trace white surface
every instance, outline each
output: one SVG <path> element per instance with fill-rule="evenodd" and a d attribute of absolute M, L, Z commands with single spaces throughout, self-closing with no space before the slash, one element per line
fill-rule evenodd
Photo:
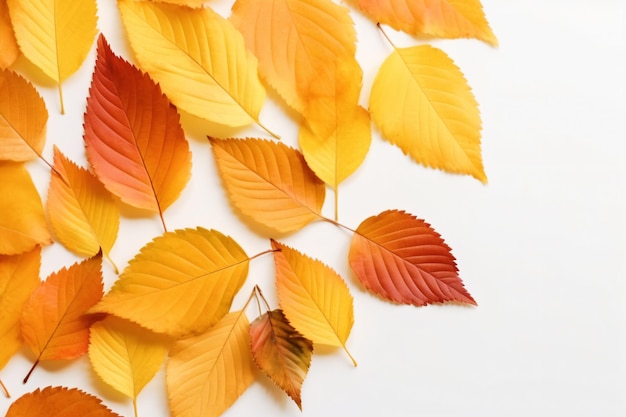
<path fill-rule="evenodd" d="M 354 228 L 367 217 L 391 208 L 404 209 L 430 222 L 453 248 L 464 282 L 479 304 L 477 308 L 450 306 L 411 307 L 390 305 L 364 292 L 346 266 L 350 235 L 325 223 L 314 224 L 282 241 L 335 267 L 346 279 L 355 298 L 355 324 L 347 346 L 360 364 L 354 369 L 343 351 L 319 349 L 303 389 L 303 413 L 270 383 L 260 378 L 224 416 L 606 416 L 626 416 L 626 267 L 625 130 L 626 102 L 626 4 L 621 0 L 519 1 L 483 0 L 486 14 L 501 44 L 497 50 L 472 40 L 434 42 L 456 61 L 472 85 L 483 115 L 483 157 L 490 183 L 485 187 L 471 178 L 443 174 L 412 163 L 398 150 L 376 136 L 364 166 L 340 188 L 340 221 Z M 215 228 L 235 238 L 250 255 L 268 249 L 269 243 L 246 228 L 231 212 L 216 174 L 205 131 L 199 124 L 185 124 L 193 152 L 194 174 L 181 199 L 164 214 L 169 229 L 200 226 Z M 110 408 L 127 417 L 132 416 L 132 403 L 97 381 L 86 359 L 40 365 L 26 386 L 20 384 L 33 358 L 23 349 L 0 373 L 14 397 L 47 385 L 75 386 L 101 397 Z M 46 157 L 51 161 L 53 143 L 83 165 L 82 116 L 95 56 L 93 50 L 80 72 L 64 83 L 66 115 L 60 117 L 56 89 L 37 80 L 50 112 Z M 112 256 L 121 268 L 147 242 L 162 232 L 159 219 L 124 218 Z M 365 70 L 363 105 L 378 66 L 390 51 L 373 24 L 353 10 L 359 37 L 359 59 Z M 100 27 L 117 53 L 131 59 L 113 1 L 99 0 Z M 252 262 L 249 279 L 233 306 L 240 308 L 253 285 L 259 283 L 268 297 L 274 301 L 272 258 L 266 256 Z M 162 372 L 139 396 L 139 415 L 146 417 L 168 417 Z M 269 101 L 260 119 L 283 137 L 285 143 L 296 145 L 296 128 L 274 103 Z M 76 260 L 57 244 L 45 249 L 41 277 Z M 42 162 L 28 165 L 44 198 L 49 174 Z M 389 30 L 397 45 L 408 46 L 418 42 Z M 114 280 L 112 268 L 104 264 L 107 289 Z M 32 78 L 33 69 L 22 61 L 17 69 Z M 231 2 L 215 1 L 218 11 L 227 13 Z M 11 401 L 0 397 L 0 415 L 7 409 Z M 328 196 L 325 212 L 332 216 L 332 193 Z M 244 134 L 262 137 L 262 131 L 253 127 Z"/>

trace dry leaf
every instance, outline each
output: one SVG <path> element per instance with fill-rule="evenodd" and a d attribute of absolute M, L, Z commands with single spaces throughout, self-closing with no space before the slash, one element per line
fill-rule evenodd
<path fill-rule="evenodd" d="M 52 242 L 46 223 L 41 200 L 28 172 L 22 163 L 6 162 L 0 161 L 0 196 L 4 196 L 0 200 L 0 253 L 9 255 L 18 254 L 32 250 L 37 245 L 46 245 Z"/>
<path fill-rule="evenodd" d="M 92 311 L 109 313 L 132 321 L 154 331 L 179 337 L 190 333 L 204 331 L 228 313 L 233 299 L 247 278 L 249 259 L 241 247 L 231 238 L 217 231 L 198 228 L 168 232 L 149 243 L 131 260 L 112 288 Z"/>
<path fill-rule="evenodd" d="M 355 232 L 350 248 L 349 259 L 352 270 L 367 289 L 380 296 L 395 302 L 420 306 L 432 303 L 440 303 L 454 301 L 476 305 L 475 301 L 465 288 L 458 274 L 458 270 L 450 248 L 436 231 L 426 222 L 402 211 L 390 210 L 369 218 L 362 222 Z"/>
<path fill-rule="evenodd" d="M 7 0 L 0 0 L 0 69 L 5 69 L 14 63 L 20 54 L 20 52 L 10 19 L 7 3 Z"/>
<path fill-rule="evenodd" d="M 0 160 L 27 161 L 38 157 L 43 150 L 46 138 L 46 126 L 48 118 L 48 113 L 44 101 L 31 83 L 15 72 L 0 69 Z"/>
<path fill-rule="evenodd" d="M 442 50 L 425 45 L 396 49 L 383 63 L 374 81 L 370 97 L 370 110 L 373 121 L 381 131 L 385 139 L 396 145 L 418 162 L 427 166 L 451 172 L 471 175 L 483 182 L 487 181 L 483 166 L 480 149 L 480 139 L 481 121 L 477 103 L 461 71 Z M 403 94 L 389 94 L 390 91 L 401 91 Z"/>
<path fill-rule="evenodd" d="M 191 174 L 191 154 L 180 123 L 178 113 L 154 81 L 123 59 L 113 54 L 104 37 L 100 36 L 98 40 L 98 56 L 90 90 L 85 117 L 85 140 L 88 159 L 98 177 L 110 191 L 127 204 L 161 214 L 176 200 L 187 183 Z"/>
<path fill-rule="evenodd" d="M 250 326 L 251 350 L 256 364 L 273 381 L 294 400 L 298 407 L 302 410 L 301 397 L 301 387 L 310 366 L 313 349 L 313 343 L 308 339 L 304 337 L 294 328 L 289 323 L 281 310 L 269 311 L 252 322 Z"/>
<path fill-rule="evenodd" d="M 259 228 L 279 233 L 287 233 L 297 231 L 312 221 L 319 219 L 325 196 L 325 186 L 308 167 L 299 152 L 281 143 L 255 139 L 234 139 L 222 140 L 210 139 L 220 175 L 232 205 L 244 216 Z"/>
<path fill-rule="evenodd" d="M 170 357 L 167 364 L 166 378 L 170 408 L 172 417 L 218 417 L 235 402 L 240 395 L 252 384 L 254 377 L 254 366 L 250 352 L 250 337 L 248 331 L 249 322 L 243 311 L 229 313 L 207 332 L 197 336 L 177 341 L 170 351 Z"/>

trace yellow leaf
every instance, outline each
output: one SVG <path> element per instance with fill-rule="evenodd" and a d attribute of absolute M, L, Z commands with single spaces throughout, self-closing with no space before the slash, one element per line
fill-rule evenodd
<path fill-rule="evenodd" d="M 164 92 L 178 108 L 194 115 L 218 124 L 234 127 L 244 126 L 254 122 L 259 123 L 258 116 L 265 99 L 265 91 L 257 76 L 257 61 L 246 49 L 242 37 L 230 23 L 208 8 L 195 9 L 162 3 L 140 2 L 132 0 L 117 0 L 130 43 L 141 68 L 152 76 L 160 85 Z"/>
<path fill-rule="evenodd" d="M 153 1 L 167 3 L 195 8 L 203 7 L 204 5 L 210 1 L 211 0 L 151 0 Z"/>
<path fill-rule="evenodd" d="M 18 57 L 20 53 L 11 22 L 7 5 L 7 0 L 0 0 L 0 69 L 4 69 L 12 65 Z"/>
<path fill-rule="evenodd" d="M 218 417 L 235 402 L 240 395 L 250 386 L 254 378 L 254 366 L 250 351 L 250 337 L 248 332 L 249 322 L 243 311 L 238 311 L 227 315 L 208 331 L 197 336 L 177 341 L 170 352 L 170 357 L 167 364 L 166 379 L 170 408 L 173 417 Z"/>
<path fill-rule="evenodd" d="M 46 223 L 40 197 L 27 170 L 21 163 L 7 162 L 0 162 L 0 213 L 0 254 L 14 255 L 32 250 L 36 245 L 46 245 L 51 243 L 51 238 Z"/>
<path fill-rule="evenodd" d="M 44 101 L 31 83 L 18 74 L 9 70 L 0 70 L 0 160 L 26 161 L 33 159 L 40 155 L 44 147 L 46 136 L 46 125 L 48 118 L 48 113 Z"/>
<path fill-rule="evenodd" d="M 54 233 L 62 244 L 79 255 L 89 257 L 95 255 L 102 248 L 103 254 L 108 255 L 116 239 L 119 226 L 119 210 L 111 195 L 90 171 L 77 166 L 63 155 L 55 145 L 54 150 L 54 165 L 55 171 L 52 172 L 47 204 L 47 210 Z"/>
<path fill-rule="evenodd" d="M 249 259 L 241 247 L 231 238 L 217 231 L 198 228 L 168 232 L 149 243 L 131 261 L 112 288 L 90 312 L 106 312 L 132 321 L 154 331 L 178 337 L 191 333 L 201 332 L 213 325 L 229 311 L 233 299 L 247 277 Z"/>
<path fill-rule="evenodd" d="M 385 60 L 374 81 L 370 97 L 370 110 L 373 121 L 381 131 L 385 139 L 397 146 L 419 163 L 453 173 L 468 174 L 483 182 L 487 182 L 481 157 L 480 142 L 481 119 L 477 103 L 462 73 L 450 58 L 442 50 L 426 45 L 397 49 Z M 398 94 L 388 94 L 392 91 L 399 92 Z"/>
<path fill-rule="evenodd" d="M 272 245 L 276 270 L 276 283 L 279 303 L 290 324 L 304 336 L 316 343 L 333 346 L 339 346 L 344 348 L 356 366 L 356 363 L 347 350 L 346 343 L 354 321 L 353 304 L 353 299 L 345 282 L 335 271 L 318 260 L 313 259 L 287 246 L 272 240 Z"/>
<path fill-rule="evenodd" d="M 97 8 L 95 0 L 7 0 L 11 18 L 14 28 L 17 41 L 23 54 L 45 74 L 59 85 L 62 114 L 64 112 L 61 88 L 61 83 L 76 71 L 82 64 L 91 48 L 97 32 Z"/>

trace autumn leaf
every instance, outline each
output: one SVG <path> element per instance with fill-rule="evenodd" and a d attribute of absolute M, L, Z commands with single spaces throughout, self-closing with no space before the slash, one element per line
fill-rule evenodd
<path fill-rule="evenodd" d="M 390 210 L 364 220 L 356 230 L 350 247 L 349 260 L 351 268 L 359 279 L 368 290 L 390 301 L 421 306 L 432 303 L 439 303 L 454 301 L 476 305 L 475 301 L 465 288 L 458 274 L 458 270 L 450 248 L 436 231 L 427 223 L 406 212 L 395 210 Z"/>
<path fill-rule="evenodd" d="M 217 124 L 233 127 L 244 126 L 254 122 L 259 124 L 259 113 L 265 101 L 265 91 L 257 76 L 257 61 L 245 47 L 242 37 L 231 24 L 209 8 L 196 9 L 162 3 L 140 2 L 129 0 L 118 0 L 118 4 L 129 41 L 141 68 L 152 76 L 160 85 L 176 106 L 189 113 Z"/>
<path fill-rule="evenodd" d="M 111 195 L 90 171 L 77 166 L 67 158 L 54 145 L 54 171 L 52 171 L 47 203 L 47 210 L 54 233 L 59 240 L 65 247 L 82 256 L 94 256 L 102 249 L 104 256 L 108 255 L 116 239 L 119 226 L 119 210 Z"/>
<path fill-rule="evenodd" d="M 250 352 L 250 337 L 248 331 L 249 322 L 243 310 L 230 313 L 224 317 L 213 327 L 203 334 L 177 341 L 171 350 L 166 370 L 166 379 L 170 408 L 172 417 L 218 417 L 235 402 L 240 395 L 252 384 L 254 377 L 254 366 Z"/>
<path fill-rule="evenodd" d="M 308 167 L 301 154 L 296 150 L 281 143 L 256 139 L 230 139 L 226 140 L 210 139 L 219 172 L 231 203 L 242 215 L 261 231 L 277 232 L 282 234 L 297 231 L 313 221 L 319 219 L 325 196 L 325 186 Z"/>
<path fill-rule="evenodd" d="M 370 98 L 370 110 L 373 121 L 381 131 L 385 139 L 396 145 L 416 161 L 429 167 L 441 169 L 452 173 L 469 174 L 486 184 L 487 180 L 483 166 L 480 149 L 480 139 L 481 121 L 477 103 L 461 71 L 442 50 L 426 45 L 396 49 L 383 63 L 373 83 Z M 403 94 L 389 94 L 390 91 L 399 91 Z"/>
<path fill-rule="evenodd" d="M 89 316 L 84 314 L 89 308 L 96 304 L 103 294 L 103 281 L 101 269 L 102 257 L 99 253 L 97 256 L 88 259 L 52 274 L 34 291 L 23 310 L 20 325 L 22 335 L 26 344 L 36 357 L 36 361 L 23 382 L 26 382 L 33 370 L 40 361 L 50 360 L 73 359 L 81 356 L 87 352 L 90 326 L 94 320 L 94 316 Z"/>
<path fill-rule="evenodd" d="M 304 336 L 316 343 L 333 346 L 343 347 L 356 367 L 356 362 L 347 350 L 346 345 L 354 320 L 353 305 L 353 299 L 345 282 L 335 271 L 318 260 L 313 259 L 281 243 L 271 240 L 276 270 L 276 282 L 279 304 L 290 324 Z"/>
<path fill-rule="evenodd" d="M 49 245 L 52 241 L 46 223 L 40 197 L 27 170 L 21 163 L 7 162 L 0 161 L 0 196 L 4 196 L 0 200 L 0 254 L 14 255 L 32 250 L 37 245 Z"/>
<path fill-rule="evenodd" d="M 104 184 L 106 188 L 127 204 L 157 213 L 163 218 L 162 214 L 178 197 L 190 178 L 191 172 L 191 154 L 180 123 L 178 113 L 154 81 L 123 59 L 114 55 L 103 36 L 98 39 L 98 54 L 85 115 L 85 133 L 84 138 L 88 159 L 98 177 Z"/>
<path fill-rule="evenodd" d="M 424 0 L 420 1 L 402 0 L 351 0 L 367 15 L 374 21 L 390 25 L 393 29 L 401 30 L 407 33 L 424 37 L 449 38 L 475 38 L 483 41 L 491 45 L 496 46 L 498 42 L 487 21 L 480 0 Z"/>
<path fill-rule="evenodd" d="M 211 0 L 151 0 L 153 1 L 167 3 L 195 8 L 203 7 L 204 5 L 210 1 Z"/>
<path fill-rule="evenodd" d="M 0 0 L 0 69 L 5 69 L 14 63 L 20 54 L 20 52 L 10 19 L 7 3 L 7 0 Z"/>
<path fill-rule="evenodd" d="M 46 136 L 46 126 L 48 118 L 48 113 L 44 101 L 31 83 L 15 72 L 0 69 L 0 160 L 27 161 L 39 157 L 44 147 Z"/>
<path fill-rule="evenodd" d="M 244 251 L 233 239 L 214 230 L 208 230 L 200 227 L 196 229 L 187 229 L 168 232 L 149 243 L 131 260 L 114 285 L 92 312 L 104 312 L 133 321 L 153 331 L 179 337 L 191 333 L 204 331 L 228 313 L 233 299 L 245 281 L 248 271 L 248 258 Z"/>
<path fill-rule="evenodd" d="M 302 410 L 301 397 L 301 387 L 310 366 L 313 349 L 313 343 L 302 335 L 290 325 L 282 311 L 278 310 L 268 311 L 250 324 L 251 349 L 255 363 L 273 381 L 294 400 L 298 407 Z"/>
<path fill-rule="evenodd" d="M 121 417 L 102 404 L 101 399 L 74 388 L 72 389 L 64 387 L 46 387 L 24 395 L 16 400 L 9 408 L 5 417 L 24 417 L 28 416 L 47 417 Z"/>
<path fill-rule="evenodd" d="M 25 56 L 47 76 L 58 84 L 61 104 L 61 114 L 64 112 L 61 84 L 81 66 L 92 46 L 97 30 L 97 8 L 95 0 L 7 0 L 11 19 L 20 49 Z"/>

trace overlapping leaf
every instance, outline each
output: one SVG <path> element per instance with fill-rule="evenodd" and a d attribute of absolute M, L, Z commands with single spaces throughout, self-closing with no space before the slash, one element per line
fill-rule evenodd
<path fill-rule="evenodd" d="M 367 289 L 382 297 L 395 302 L 420 306 L 432 303 L 439 303 L 454 301 L 476 305 L 475 301 L 465 288 L 458 274 L 458 270 L 450 248 L 436 231 L 427 223 L 406 212 L 395 210 L 390 210 L 367 219 L 360 224 L 355 233 L 350 248 L 349 259 L 352 270 Z"/>
<path fill-rule="evenodd" d="M 4 196 L 0 200 L 0 254 L 18 254 L 32 250 L 37 245 L 46 245 L 51 243 L 51 238 L 46 223 L 40 197 L 27 170 L 21 163 L 7 162 L 0 161 L 0 196 Z"/>
<path fill-rule="evenodd" d="M 5 69 L 14 63 L 20 54 L 20 52 L 10 19 L 7 3 L 7 0 L 0 0 L 0 69 Z"/>
<path fill-rule="evenodd" d="M 160 214 L 176 200 L 188 181 L 191 170 L 191 155 L 176 110 L 150 77 L 113 53 L 101 35 L 98 41 L 98 56 L 90 90 L 85 117 L 85 140 L 88 159 L 98 177 L 111 192 L 121 198 L 125 203 Z"/>
<path fill-rule="evenodd" d="M 237 139 L 221 140 L 211 139 L 212 146 L 219 172 L 232 205 L 247 219 L 251 221 L 259 228 L 281 233 L 289 233 L 300 229 L 312 221 L 319 218 L 325 195 L 325 186 L 307 166 L 301 153 L 281 143 L 255 139 Z"/>
<path fill-rule="evenodd" d="M 0 160 L 27 161 L 35 158 L 41 154 L 45 143 L 46 135 L 46 125 L 48 118 L 48 113 L 44 101 L 31 83 L 15 72 L 0 69 Z"/>
<path fill-rule="evenodd" d="M 173 417 L 218 417 L 237 400 L 240 395 L 250 386 L 254 378 L 254 366 L 250 352 L 250 336 L 248 332 L 249 323 L 243 311 L 229 313 L 207 332 L 194 337 L 180 340 L 172 347 L 167 365 L 166 378 L 170 408 Z"/>
<path fill-rule="evenodd" d="M 258 121 L 259 112 L 265 101 L 265 91 L 257 76 L 257 61 L 245 47 L 243 38 L 229 22 L 208 8 L 195 9 L 162 3 L 142 2 L 131 0 L 119 0 L 118 4 L 130 43 L 141 68 L 151 74 L 177 107 L 194 115 L 218 124 L 234 127 L 244 126 Z"/>
<path fill-rule="evenodd" d="M 381 67 L 374 81 L 370 97 L 370 110 L 373 121 L 381 131 L 385 139 L 396 145 L 418 162 L 427 166 L 451 172 L 471 175 L 483 182 L 487 181 L 483 166 L 480 149 L 480 139 L 481 121 L 477 103 L 461 71 L 442 50 L 425 45 L 396 49 L 386 60 Z M 389 94 L 390 91 L 398 91 L 402 94 Z"/>
<path fill-rule="evenodd" d="M 263 314 L 250 324 L 251 349 L 255 363 L 273 381 L 294 400 L 298 407 L 302 410 L 301 395 L 301 387 L 310 366 L 313 349 L 313 345 L 311 341 L 303 336 L 295 329 L 289 323 L 281 310 L 273 310 Z"/>
<path fill-rule="evenodd" d="M 196 8 L 204 6 L 204 5 L 210 1 L 211 0 L 152 0 L 154 1 L 168 3 L 178 5 L 186 6 Z"/>
<path fill-rule="evenodd" d="M 178 336 L 203 331 L 214 324 L 229 311 L 233 299 L 247 277 L 249 259 L 241 247 L 231 238 L 217 231 L 198 228 L 179 230 L 166 233 L 146 245 L 131 261 L 112 288 L 92 311 L 109 313 L 132 321 L 157 332 Z"/>

